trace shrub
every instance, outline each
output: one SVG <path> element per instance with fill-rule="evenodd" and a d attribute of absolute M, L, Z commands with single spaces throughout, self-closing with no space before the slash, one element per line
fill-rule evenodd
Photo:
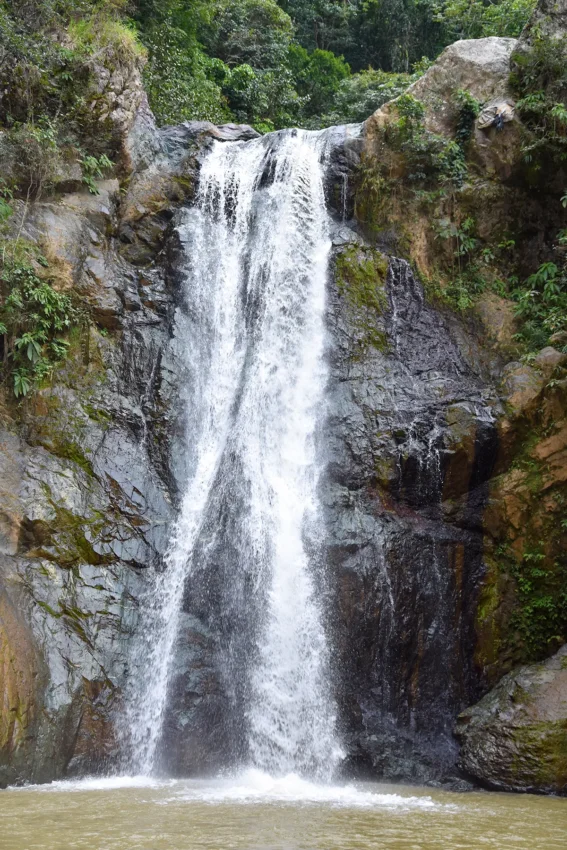
<path fill-rule="evenodd" d="M 524 48 L 512 54 L 515 69 L 511 76 L 511 83 L 518 97 L 517 108 L 524 123 L 530 132 L 525 141 L 524 150 L 525 160 L 539 168 L 544 160 L 549 159 L 563 162 L 567 156 L 567 37 L 552 38 L 535 31 L 528 49 Z"/>
<path fill-rule="evenodd" d="M 75 308 L 69 295 L 56 291 L 49 280 L 40 278 L 31 263 L 10 260 L 4 264 L 0 274 L 0 334 L 4 336 L 4 372 L 12 377 L 13 390 L 16 397 L 25 396 L 51 374 L 56 364 L 65 358 L 69 344 L 64 335 L 79 319 L 79 311 Z"/>
<path fill-rule="evenodd" d="M 341 83 L 350 76 L 350 68 L 342 57 L 338 57 L 329 51 L 315 50 L 310 55 L 306 49 L 293 44 L 289 53 L 289 62 L 298 94 L 305 99 L 302 111 L 307 116 L 321 115 L 328 111 L 332 108 L 335 96 Z"/>
<path fill-rule="evenodd" d="M 559 331 L 567 330 L 567 271 L 564 265 L 560 266 L 553 262 L 548 261 L 540 266 L 523 284 L 512 291 L 512 296 L 517 303 L 516 313 L 522 319 L 522 326 L 518 336 L 530 349 L 536 350 L 546 345 L 551 335 Z"/>
<path fill-rule="evenodd" d="M 104 56 L 108 56 L 126 62 L 144 59 L 146 55 L 146 50 L 139 40 L 137 32 L 133 25 L 102 12 L 89 17 L 74 19 L 69 24 L 68 33 L 74 48 L 79 54 L 94 55 L 99 59 Z"/>
<path fill-rule="evenodd" d="M 190 38 L 181 30 L 167 21 L 145 33 L 144 38 L 149 54 L 149 60 L 144 73 L 145 85 L 150 103 L 159 125 L 170 124 L 189 119 L 204 120 L 220 123 L 230 118 L 226 99 L 214 78 L 219 76 L 219 64 L 213 64 Z"/>
<path fill-rule="evenodd" d="M 28 123 L 15 127 L 6 134 L 2 140 L 1 147 L 5 164 L 6 175 L 10 178 L 13 189 L 35 199 L 39 199 L 45 190 L 50 187 L 56 177 L 61 165 L 61 154 L 54 125 L 49 120 L 40 125 Z"/>

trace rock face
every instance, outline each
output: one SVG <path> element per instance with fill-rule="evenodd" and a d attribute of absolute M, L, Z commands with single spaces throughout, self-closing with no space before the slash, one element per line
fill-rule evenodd
<path fill-rule="evenodd" d="M 555 655 L 543 663 L 523 667 L 505 676 L 497 686 L 476 705 L 458 716 L 457 733 L 462 743 L 460 762 L 465 771 L 489 787 L 509 791 L 543 791 L 560 794 L 567 792 L 567 644 Z"/>
<path fill-rule="evenodd" d="M 81 333 L 54 385 L 37 393 L 19 412 L 19 422 L 7 416 L 0 438 L 1 485 L 0 572 L 4 664 L 3 693 L 7 694 L 2 717 L 0 782 L 45 781 L 65 773 L 91 771 L 116 754 L 115 733 L 109 720 L 128 669 L 128 642 L 135 628 L 137 600 L 145 584 L 144 571 L 159 564 L 167 541 L 167 526 L 173 515 L 167 455 L 160 452 L 157 434 L 169 431 L 171 375 L 175 357 L 171 335 L 174 299 L 159 270 L 141 282 L 137 270 L 120 259 L 112 233 L 116 222 L 117 198 L 112 186 L 97 199 L 85 195 L 67 197 L 60 203 L 36 205 L 28 218 L 26 235 L 49 234 L 50 257 L 59 259 L 90 306 L 98 324 Z"/>
<path fill-rule="evenodd" d="M 499 97 L 504 98 L 509 96 L 510 57 L 517 44 L 517 39 L 488 37 L 480 39 L 461 40 L 447 47 L 427 72 L 408 89 L 408 93 L 423 103 L 426 108 L 426 126 L 430 131 L 449 135 L 452 131 L 456 112 L 454 100 L 455 92 L 461 89 L 467 91 L 480 102 L 485 103 Z M 366 121 L 365 131 L 368 138 L 372 139 L 376 129 L 383 125 L 392 108 L 389 102 Z"/>
<path fill-rule="evenodd" d="M 348 748 L 348 770 L 391 779 L 434 780 L 451 773 L 457 756 L 451 728 L 457 712 L 480 692 L 480 680 L 468 648 L 474 643 L 474 611 L 483 575 L 481 517 L 495 455 L 498 402 L 471 354 L 467 363 L 463 333 L 425 302 L 422 288 L 405 261 L 385 258 L 358 238 L 345 245 L 347 230 L 343 225 L 336 260 L 329 319 L 333 344 L 329 418 L 325 440 L 330 455 L 325 495 L 329 528 L 329 563 L 334 579 L 332 610 L 343 724 Z"/>
<path fill-rule="evenodd" d="M 48 781 L 63 775 L 91 773 L 109 768 L 118 759 L 120 730 L 120 693 L 127 676 L 137 675 L 130 654 L 140 605 L 150 573 L 160 566 L 168 540 L 168 525 L 174 519 L 185 433 L 177 422 L 183 406 L 183 374 L 175 329 L 187 310 L 167 253 L 162 251 L 177 207 L 192 192 L 199 156 L 213 137 L 250 137 L 251 129 L 194 124 L 168 132 L 156 132 L 152 118 L 140 112 L 125 143 L 138 166 L 126 195 L 119 196 L 117 180 L 100 184 L 98 197 L 82 192 L 31 205 L 22 227 L 22 237 L 40 245 L 66 286 L 73 286 L 90 308 L 93 324 L 80 332 L 54 382 L 16 409 L 6 396 L 1 406 L 0 455 L 0 785 L 22 781 Z"/>
<path fill-rule="evenodd" d="M 523 48 L 529 46 L 535 32 L 541 33 L 543 35 L 554 38 L 563 38 L 567 28 L 567 3 L 563 0 L 539 0 L 532 16 L 523 31 L 520 38 L 520 47 Z"/>

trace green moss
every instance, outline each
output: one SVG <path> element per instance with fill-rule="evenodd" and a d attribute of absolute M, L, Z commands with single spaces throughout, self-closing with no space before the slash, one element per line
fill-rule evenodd
<path fill-rule="evenodd" d="M 97 553 L 86 535 L 87 531 L 92 539 L 97 539 L 106 523 L 105 518 L 96 513 L 89 518 L 78 516 L 50 500 L 50 504 L 55 513 L 55 520 L 44 528 L 41 537 L 33 542 L 28 552 L 29 557 L 40 558 L 55 563 L 61 568 L 74 570 L 79 564 L 84 563 L 100 566 L 110 563 L 114 558 L 108 556 L 104 556 Z M 50 574 L 43 565 L 40 571 L 45 575 Z"/>
<path fill-rule="evenodd" d="M 337 272 L 337 283 L 340 293 L 346 295 L 354 306 L 371 308 L 382 314 L 387 307 L 387 298 L 385 290 L 385 284 L 388 267 L 388 259 L 381 253 L 373 249 L 353 245 L 344 250 L 337 258 L 336 266 Z"/>
<path fill-rule="evenodd" d="M 336 259 L 336 282 L 340 295 L 346 298 L 353 312 L 354 324 L 361 337 L 359 345 L 364 352 L 369 346 L 385 352 L 388 343 L 385 331 L 378 326 L 377 320 L 384 315 L 389 306 L 386 291 L 386 279 L 388 268 L 388 259 L 380 252 L 371 248 L 352 245 L 341 252 Z"/>
<path fill-rule="evenodd" d="M 559 789 L 564 788 L 567 783 L 567 721 L 562 720 L 554 723 L 550 722 L 534 724 L 527 726 L 516 728 L 513 734 L 519 754 L 517 761 L 512 766 L 512 771 L 520 774 L 524 772 L 529 758 L 530 771 L 536 765 L 536 772 L 535 783 L 541 787 L 553 787 Z"/>
<path fill-rule="evenodd" d="M 62 439 L 54 444 L 53 453 L 59 457 L 72 461 L 82 468 L 90 477 L 94 476 L 92 464 L 77 442 L 72 439 Z"/>
<path fill-rule="evenodd" d="M 61 613 L 57 612 L 53 608 L 43 601 L 39 600 L 36 600 L 38 606 L 44 610 L 51 616 L 57 619 L 61 617 Z"/>
<path fill-rule="evenodd" d="M 475 655 L 476 662 L 484 669 L 488 668 L 497 663 L 502 644 L 501 627 L 501 617 L 499 613 L 502 602 L 502 596 L 501 577 L 497 566 L 491 558 L 486 557 L 487 568 L 487 574 L 479 596 L 475 622 L 478 639 Z"/>
<path fill-rule="evenodd" d="M 98 535 L 103 521 L 98 518 L 87 520 L 83 517 L 79 517 L 62 508 L 57 508 L 58 539 L 57 544 L 59 563 L 63 566 L 71 566 L 77 563 L 85 563 L 99 565 L 106 563 L 108 559 L 98 554 L 85 535 L 85 529 L 89 528 L 94 538 Z"/>
<path fill-rule="evenodd" d="M 100 408 L 96 408 L 90 404 L 84 404 L 83 408 L 91 420 L 104 424 L 105 424 L 111 421 L 112 417 L 108 411 Z"/>

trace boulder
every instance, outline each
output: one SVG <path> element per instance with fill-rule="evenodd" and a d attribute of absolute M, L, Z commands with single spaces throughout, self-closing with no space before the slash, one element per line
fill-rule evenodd
<path fill-rule="evenodd" d="M 460 40 L 447 47 L 427 72 L 409 88 L 408 92 L 426 107 L 425 124 L 430 131 L 451 136 L 454 130 L 455 110 L 455 93 L 461 89 L 466 90 L 481 103 L 498 99 L 508 99 L 510 95 L 508 82 L 510 66 L 510 57 L 517 43 L 515 39 L 490 37 L 481 39 Z M 389 114 L 394 100 L 384 106 L 365 122 L 365 135 L 371 139 L 377 128 L 383 125 L 384 117 Z"/>
<path fill-rule="evenodd" d="M 509 791 L 567 793 L 567 644 L 552 657 L 542 663 L 524 666 L 508 675 L 476 705 L 459 715 L 456 731 L 462 745 L 460 763 L 463 770 L 480 782 L 492 788 Z"/>

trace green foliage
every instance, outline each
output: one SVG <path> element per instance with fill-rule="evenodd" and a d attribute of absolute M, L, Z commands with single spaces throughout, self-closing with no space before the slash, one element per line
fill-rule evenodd
<path fill-rule="evenodd" d="M 242 64 L 247 64 L 257 69 L 273 69 L 286 65 L 287 57 L 293 34 L 293 26 L 290 18 L 274 0 L 215 0 L 212 4 L 214 13 L 207 25 L 201 27 L 199 33 L 203 43 L 210 53 L 232 67 Z"/>
<path fill-rule="evenodd" d="M 292 33 L 291 21 L 273 0 L 240 0 L 236 3 L 219 0 L 209 4 L 171 0 L 157 11 L 155 7 L 144 3 L 139 15 L 141 36 L 149 51 L 149 61 L 144 75 L 151 106 L 160 125 L 188 119 L 204 119 L 219 123 L 233 119 L 266 126 L 270 129 L 295 123 L 300 101 L 287 60 Z M 210 53 L 204 52 L 203 44 Z"/>
<path fill-rule="evenodd" d="M 527 22 L 536 5 L 537 0 L 502 0 L 488 3 L 483 0 L 444 0 L 439 6 L 437 17 L 438 21 L 443 24 L 447 35 L 452 40 L 462 39 L 481 38 L 489 36 L 512 37 L 518 37 Z"/>
<path fill-rule="evenodd" d="M 40 278 L 32 265 L 24 261 L 10 259 L 5 261 L 0 273 L 0 332 L 4 339 L 4 373 L 12 376 L 14 394 L 17 398 L 26 395 L 36 386 L 50 376 L 56 364 L 66 357 L 69 343 L 64 336 L 71 327 L 80 321 L 79 311 L 75 308 L 69 295 L 56 291 L 49 279 Z"/>
<path fill-rule="evenodd" d="M 564 260 L 561 266 L 549 261 L 544 263 L 526 280 L 524 284 L 513 289 L 512 296 L 517 303 L 516 313 L 523 322 L 518 337 L 529 349 L 536 350 L 545 346 L 554 332 L 567 330 L 567 270 Z"/>
<path fill-rule="evenodd" d="M 537 171 L 548 160 L 559 163 L 567 159 L 567 37 L 557 38 L 550 38 L 536 31 L 533 35 L 529 50 L 516 51 L 513 58 L 516 67 L 511 77 L 512 84 L 518 97 L 517 108 L 525 125 L 531 131 L 524 144 L 524 155 L 527 162 L 532 164 Z"/>
<path fill-rule="evenodd" d="M 357 2 L 338 0 L 280 0 L 279 4 L 290 16 L 296 28 L 296 36 L 300 44 L 310 51 L 318 49 L 338 53 L 342 53 L 354 47 L 356 34 L 355 29 L 357 13 L 361 4 Z"/>
<path fill-rule="evenodd" d="M 407 92 L 398 98 L 395 105 L 399 118 L 386 128 L 386 138 L 391 148 L 403 155 L 406 167 L 406 179 L 411 182 L 424 184 L 433 183 L 460 186 L 464 180 L 467 170 L 464 152 L 461 145 L 454 141 L 429 131 L 425 127 L 423 122 L 425 111 L 424 105 Z"/>
<path fill-rule="evenodd" d="M 62 157 L 54 124 L 47 119 L 40 124 L 26 123 L 14 127 L 6 133 L 0 146 L 4 159 L 6 174 L 10 177 L 13 188 L 35 199 L 39 199 L 46 188 L 50 187 L 61 165 Z"/>
<path fill-rule="evenodd" d="M 213 64 L 197 45 L 195 38 L 168 20 L 141 33 L 149 53 L 149 60 L 144 73 L 144 81 L 149 100 L 159 125 L 171 124 L 190 119 L 221 123 L 231 118 L 226 99 L 214 78 L 219 76 L 219 67 L 224 68 L 223 63 Z"/>
<path fill-rule="evenodd" d="M 457 109 L 457 117 L 455 134 L 457 143 L 464 147 L 470 139 L 473 131 L 475 119 L 479 116 L 481 104 L 467 91 L 462 89 L 457 91 L 455 98 Z"/>
<path fill-rule="evenodd" d="M 567 567 L 559 562 L 548 564 L 543 548 L 539 546 L 525 552 L 521 562 L 511 561 L 510 571 L 516 582 L 519 606 L 512 619 L 511 626 L 519 631 L 526 645 L 530 658 L 540 658 L 556 648 L 564 639 L 567 634 Z"/>
<path fill-rule="evenodd" d="M 145 51 L 138 38 L 137 33 L 133 25 L 102 12 L 91 16 L 70 20 L 68 27 L 68 35 L 77 53 L 91 56 L 96 53 L 98 61 L 106 54 L 111 57 L 113 61 L 128 63 L 145 57 Z"/>
<path fill-rule="evenodd" d="M 38 197 L 57 173 L 62 161 L 76 159 L 79 150 L 87 150 L 93 155 L 111 155 L 118 149 L 112 123 L 108 118 L 105 99 L 100 95 L 100 74 L 115 70 L 117 65 L 139 62 L 144 53 L 132 27 L 121 18 L 120 3 L 109 0 L 29 0 L 16 3 L 0 1 L 0 128 L 10 131 L 2 136 L 1 151 L 5 179 L 10 179 L 17 192 Z"/>
<path fill-rule="evenodd" d="M 0 0 L 0 123 L 9 127 L 18 124 L 35 125 L 47 119 L 54 126 L 60 148 L 70 144 L 96 155 L 116 153 L 110 122 L 101 120 L 93 71 L 96 65 L 131 64 L 148 57 L 145 76 L 150 102 L 160 125 L 188 119 L 245 120 L 267 129 L 295 124 L 311 127 L 345 121 L 362 121 L 384 102 L 399 95 L 412 80 L 409 68 L 421 62 L 418 74 L 458 32 L 469 32 L 483 7 L 486 19 L 480 33 L 484 34 L 517 34 L 531 0 L 499 0 L 486 5 L 475 0 L 473 13 L 462 0 L 215 0 L 22 0 L 16 4 Z"/>
<path fill-rule="evenodd" d="M 350 68 L 343 58 L 335 56 L 332 52 L 317 49 L 311 53 L 298 45 L 291 45 L 289 53 L 289 62 L 298 94 L 304 99 L 303 114 L 309 117 L 322 115 L 333 108 L 335 97 L 340 87 L 341 83 L 350 77 Z"/>
<path fill-rule="evenodd" d="M 323 111 L 306 121 L 306 126 L 315 128 L 350 123 L 358 123 L 364 121 L 375 111 L 388 102 L 397 98 L 405 92 L 409 86 L 423 75 L 431 63 L 425 58 L 414 66 L 412 73 L 395 73 L 379 70 L 369 69 L 345 76 L 338 84 L 332 96 L 328 111 Z"/>
<path fill-rule="evenodd" d="M 248 65 L 239 65 L 233 70 L 229 70 L 222 88 L 232 112 L 236 120 L 249 123 L 260 129 L 272 130 L 298 123 L 299 112 L 302 102 L 294 87 L 292 73 L 288 70 L 257 70 Z"/>
<path fill-rule="evenodd" d="M 369 67 L 396 72 L 405 72 L 424 55 L 434 59 L 446 45 L 462 38 L 475 38 L 493 35 L 518 37 L 535 5 L 536 0 L 406 0 L 280 0 L 280 4 L 291 17 L 296 27 L 296 36 L 300 44 L 309 50 L 322 49 L 341 54 L 357 72 Z"/>
<path fill-rule="evenodd" d="M 100 179 L 104 177 L 104 171 L 111 168 L 113 164 L 111 160 L 103 153 L 100 157 L 89 155 L 84 156 L 80 161 L 83 171 L 83 175 L 82 179 L 84 184 L 88 187 L 90 193 L 95 195 L 100 194 L 96 184 L 96 178 Z"/>
<path fill-rule="evenodd" d="M 436 56 L 448 42 L 444 30 L 443 24 L 436 13 L 436 6 L 432 0 L 363 0 L 355 5 L 357 10 L 353 27 L 355 35 L 352 53 L 345 51 L 345 57 L 358 69 L 367 65 L 376 66 L 388 71 L 401 72 L 408 72 L 412 65 L 425 55 L 432 58 Z"/>
<path fill-rule="evenodd" d="M 358 350 L 354 356 L 358 357 L 371 347 L 384 351 L 387 345 L 387 337 L 384 329 L 379 326 L 377 321 L 388 308 L 388 302 L 385 285 L 388 268 L 388 260 L 383 254 L 371 248 L 359 246 L 351 246 L 342 251 L 336 259 L 336 277 L 339 293 L 346 298 L 354 312 L 353 321 L 359 335 Z"/>

